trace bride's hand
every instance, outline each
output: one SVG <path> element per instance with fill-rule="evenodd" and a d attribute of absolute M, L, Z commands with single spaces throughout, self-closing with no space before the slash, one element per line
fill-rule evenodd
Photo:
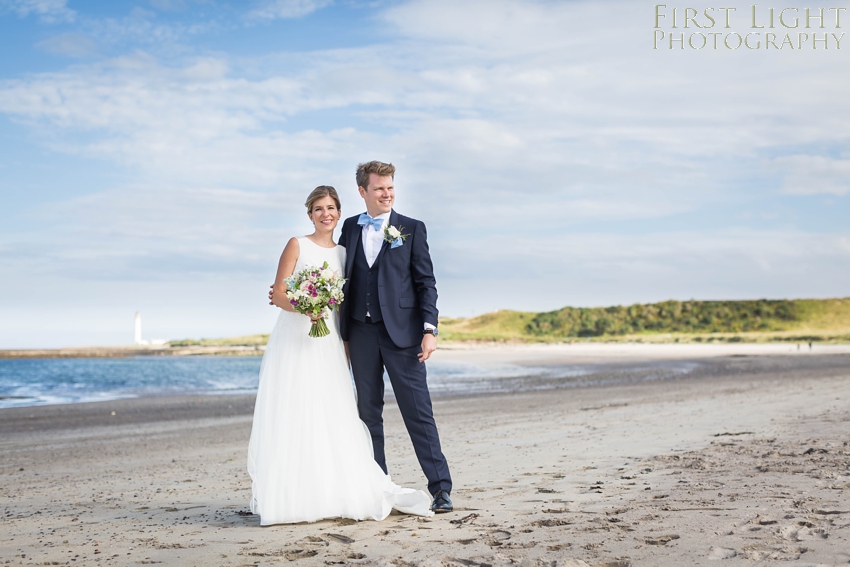
<path fill-rule="evenodd" d="M 296 312 L 287 298 L 285 286 L 281 286 L 275 292 L 275 285 L 272 285 L 269 294 L 270 304 L 278 307 L 286 311 L 292 312 Z"/>

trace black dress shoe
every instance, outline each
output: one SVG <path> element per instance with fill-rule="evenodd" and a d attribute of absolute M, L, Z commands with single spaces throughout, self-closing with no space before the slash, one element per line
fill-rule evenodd
<path fill-rule="evenodd" d="M 434 496 L 434 500 L 430 509 L 436 513 L 444 513 L 453 511 L 453 505 L 448 491 L 444 490 L 439 490 Z"/>

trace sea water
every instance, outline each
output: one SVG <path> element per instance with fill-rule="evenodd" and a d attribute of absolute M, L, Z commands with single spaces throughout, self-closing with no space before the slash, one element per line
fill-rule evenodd
<path fill-rule="evenodd" d="M 144 396 L 250 394 L 257 390 L 261 357 L 178 356 L 156 357 L 145 356 L 122 358 L 25 359 L 0 359 L 0 408 L 23 406 L 100 401 Z M 429 388 L 434 396 L 496 393 L 599 385 L 674 378 L 690 373 L 698 364 L 691 362 L 672 361 L 623 366 L 595 365 L 526 366 L 506 364 L 479 364 L 437 360 L 427 362 Z M 385 375 L 388 395 L 392 395 L 391 385 Z"/>

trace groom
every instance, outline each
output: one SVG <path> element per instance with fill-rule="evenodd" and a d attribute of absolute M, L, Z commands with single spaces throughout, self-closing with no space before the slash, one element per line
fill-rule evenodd
<path fill-rule="evenodd" d="M 453 511 L 450 495 L 452 484 L 447 462 L 442 452 L 426 380 L 425 362 L 436 349 L 438 316 L 436 283 L 429 251 L 425 226 L 421 221 L 400 215 L 392 209 L 394 201 L 394 165 L 376 161 L 358 165 L 356 177 L 360 194 L 365 202 L 367 213 L 349 218 L 344 222 L 338 244 L 347 247 L 345 297 L 340 313 L 341 337 L 347 342 L 357 394 L 359 414 L 371 433 L 375 459 L 386 474 L 382 413 L 384 402 L 383 372 L 386 367 L 396 400 L 433 498 L 432 510 L 439 513 Z"/>

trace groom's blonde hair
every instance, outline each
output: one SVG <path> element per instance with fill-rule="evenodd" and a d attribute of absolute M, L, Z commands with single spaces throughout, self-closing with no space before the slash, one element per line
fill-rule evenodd
<path fill-rule="evenodd" d="M 391 176 L 394 180 L 395 167 L 390 163 L 385 163 L 378 161 L 371 161 L 364 163 L 360 163 L 357 168 L 356 173 L 356 181 L 359 187 L 368 188 L 369 179 L 371 174 L 373 173 L 379 176 Z"/>
<path fill-rule="evenodd" d="M 313 206 L 317 201 L 326 197 L 331 197 L 334 201 L 339 211 L 341 211 L 341 204 L 337 192 L 333 186 L 318 186 L 310 193 L 305 204 L 309 213 L 312 213 Z"/>

